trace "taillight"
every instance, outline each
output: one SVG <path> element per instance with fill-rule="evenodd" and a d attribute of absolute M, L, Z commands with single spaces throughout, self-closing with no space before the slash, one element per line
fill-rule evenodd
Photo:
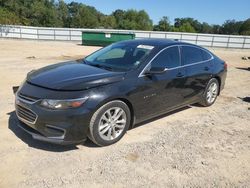
<path fill-rule="evenodd" d="M 224 62 L 224 69 L 228 70 L 227 69 L 228 65 L 226 64 L 228 63 Z"/>

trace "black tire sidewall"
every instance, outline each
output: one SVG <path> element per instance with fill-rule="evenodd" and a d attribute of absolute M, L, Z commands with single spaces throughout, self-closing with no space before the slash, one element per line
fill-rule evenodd
<path fill-rule="evenodd" d="M 112 101 L 101 107 L 101 108 L 96 117 L 93 123 L 92 128 L 92 136 L 94 140 L 93 140 L 97 145 L 101 146 L 105 146 L 113 144 L 120 140 L 124 135 L 128 129 L 130 125 L 131 119 L 131 115 L 130 110 L 126 104 L 124 102 L 120 101 Z M 123 109 L 126 115 L 126 124 L 124 129 L 122 133 L 116 138 L 110 141 L 103 140 L 99 134 L 98 130 L 99 122 L 103 113 L 104 113 L 109 109 L 114 107 L 119 107 Z"/>

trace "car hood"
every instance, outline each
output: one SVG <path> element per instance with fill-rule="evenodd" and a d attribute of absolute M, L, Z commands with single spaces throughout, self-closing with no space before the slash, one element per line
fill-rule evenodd
<path fill-rule="evenodd" d="M 117 72 L 113 72 L 102 69 L 74 61 L 69 62 L 61 63 L 48 66 L 28 73 L 27 78 L 27 82 L 34 85 L 50 89 L 70 91 L 71 90 L 82 90 L 91 88 L 116 82 L 123 80 L 125 73 Z"/>

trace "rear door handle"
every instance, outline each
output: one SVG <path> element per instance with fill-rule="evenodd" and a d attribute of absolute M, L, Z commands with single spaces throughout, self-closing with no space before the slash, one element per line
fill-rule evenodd
<path fill-rule="evenodd" d="M 207 71 L 209 70 L 209 67 L 204 67 L 204 70 Z"/>
<path fill-rule="evenodd" d="M 184 77 L 184 74 L 180 72 L 179 73 L 178 72 L 176 76 L 179 77 Z"/>

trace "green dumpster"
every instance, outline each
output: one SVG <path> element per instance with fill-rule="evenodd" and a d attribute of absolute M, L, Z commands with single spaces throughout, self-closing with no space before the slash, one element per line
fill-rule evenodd
<path fill-rule="evenodd" d="M 112 43 L 124 40 L 128 40 L 136 38 L 134 33 L 122 33 L 104 32 L 97 32 L 87 31 L 83 31 L 82 34 L 82 45 L 91 46 L 106 46 Z"/>

